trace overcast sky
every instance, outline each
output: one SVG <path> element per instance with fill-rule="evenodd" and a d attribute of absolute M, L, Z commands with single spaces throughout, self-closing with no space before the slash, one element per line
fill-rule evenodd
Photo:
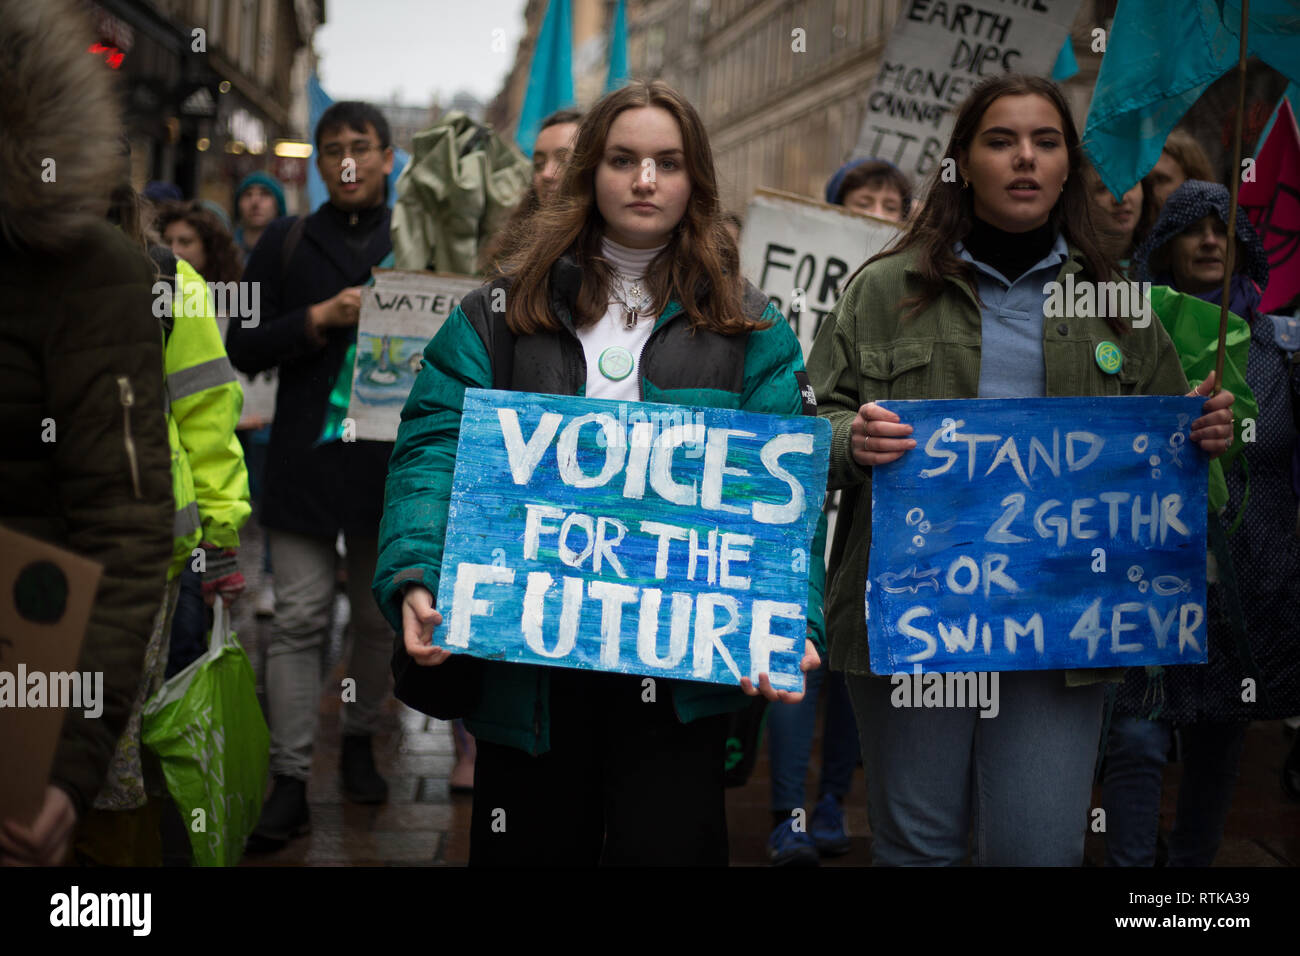
<path fill-rule="evenodd" d="M 438 97 L 445 104 L 458 89 L 468 90 L 485 103 L 497 93 L 510 67 L 525 26 L 523 15 L 526 0 L 326 0 L 327 22 L 317 30 L 315 39 L 321 85 L 334 100 L 355 99 L 387 101 L 396 89 L 400 104 L 426 106 Z M 494 36 L 502 41 L 503 50 L 493 51 Z"/>

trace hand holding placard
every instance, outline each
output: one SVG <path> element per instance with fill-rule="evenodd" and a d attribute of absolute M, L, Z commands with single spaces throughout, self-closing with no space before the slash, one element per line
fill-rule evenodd
<path fill-rule="evenodd" d="M 404 642 L 406 651 L 416 663 L 422 666 L 435 666 L 443 663 L 452 654 L 448 649 L 432 645 L 432 634 L 434 629 L 442 624 L 442 615 L 435 609 L 432 593 L 421 585 L 414 585 L 406 589 L 402 605 Z"/>

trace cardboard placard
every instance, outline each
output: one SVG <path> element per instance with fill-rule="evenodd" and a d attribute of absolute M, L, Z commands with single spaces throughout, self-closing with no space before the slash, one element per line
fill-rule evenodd
<path fill-rule="evenodd" d="M 897 224 L 792 194 L 760 188 L 749 203 L 741 239 L 740 256 L 742 274 L 764 292 L 786 317 L 800 342 L 806 359 L 820 325 L 837 301 L 845 283 L 863 262 L 880 251 L 900 233 Z"/>
<path fill-rule="evenodd" d="M 90 716 L 102 708 L 103 675 L 83 675 L 75 670 L 102 570 L 99 564 L 34 538 L 0 526 L 0 772 L 0 820 L 14 819 L 28 826 L 41 807 L 64 720 L 71 708 Z"/>
<path fill-rule="evenodd" d="M 481 279 L 430 272 L 376 269 L 374 285 L 362 288 L 351 399 L 347 416 L 355 421 L 355 438 L 362 440 L 395 441 L 403 406 L 422 365 L 424 350 L 465 295 L 482 285 Z"/>
<path fill-rule="evenodd" d="M 905 0 L 881 60 L 881 68 L 867 100 L 867 109 L 854 156 L 884 159 L 899 167 L 912 181 L 919 197 L 924 193 L 924 179 L 940 161 L 950 138 L 958 108 L 982 79 L 1010 71 L 1049 77 L 1075 15 L 1080 0 L 1029 0 L 986 4 L 933 0 Z"/>

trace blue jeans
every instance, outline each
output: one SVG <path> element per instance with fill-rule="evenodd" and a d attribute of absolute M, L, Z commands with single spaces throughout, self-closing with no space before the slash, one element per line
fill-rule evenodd
<path fill-rule="evenodd" d="M 818 702 L 825 690 L 826 712 L 823 739 L 822 773 L 818 797 L 830 793 L 841 799 L 848 793 L 859 755 L 858 733 L 843 674 L 829 671 L 824 662 L 822 667 L 806 675 L 806 690 L 804 698 L 796 704 L 770 703 L 767 713 L 768 740 L 771 765 L 771 810 L 778 812 L 804 807 L 805 782 L 815 728 Z"/>
<path fill-rule="evenodd" d="M 180 575 L 180 586 L 169 639 L 169 651 L 164 678 L 170 678 L 204 654 L 208 648 L 207 636 L 211 628 L 210 612 L 203 600 L 201 589 L 201 575 L 191 569 L 188 562 Z"/>
<path fill-rule="evenodd" d="M 974 830 L 973 862 L 982 866 L 1076 866 L 1081 865 L 1104 697 L 1103 685 L 1068 688 L 1058 670 L 1000 673 L 997 717 L 981 717 L 979 707 L 905 708 L 891 706 L 892 679 L 849 675 L 847 679 L 862 741 L 874 865 L 957 865 L 963 863 Z"/>
<path fill-rule="evenodd" d="M 1107 743 L 1102 801 L 1106 814 L 1106 861 L 1108 866 L 1151 867 L 1155 862 L 1163 777 L 1173 729 L 1171 723 L 1132 717 L 1114 718 Z M 1236 780 L 1247 723 L 1216 724 L 1202 723 L 1178 728 L 1184 768 L 1178 796 L 1175 823 L 1168 840 L 1169 867 L 1210 866 L 1219 847 Z"/>

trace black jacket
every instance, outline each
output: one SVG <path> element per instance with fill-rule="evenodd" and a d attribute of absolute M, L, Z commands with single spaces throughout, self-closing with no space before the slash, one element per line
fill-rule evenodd
<path fill-rule="evenodd" d="M 233 366 L 249 375 L 278 365 L 279 387 L 266 465 L 261 520 L 265 527 L 332 539 L 339 531 L 366 536 L 376 536 L 383 505 L 384 484 L 392 443 L 335 441 L 317 447 L 330 393 L 347 349 L 356 339 L 356 327 L 329 329 L 324 347 L 317 346 L 307 332 L 307 309 L 346 288 L 366 283 L 371 271 L 392 249 L 389 233 L 390 211 L 385 204 L 354 215 L 339 210 L 327 202 L 309 217 L 287 264 L 281 255 L 293 218 L 274 221 L 255 247 L 242 277 L 245 282 L 260 282 L 260 317 L 251 328 L 231 319 L 226 346 Z"/>

